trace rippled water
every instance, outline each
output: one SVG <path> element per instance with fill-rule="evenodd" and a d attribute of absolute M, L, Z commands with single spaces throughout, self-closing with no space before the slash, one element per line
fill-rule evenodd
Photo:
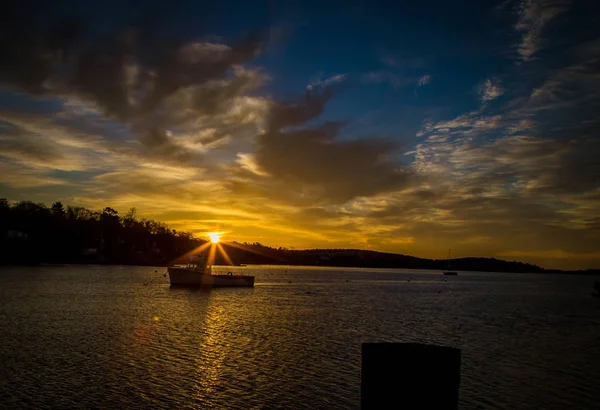
<path fill-rule="evenodd" d="M 600 401 L 600 299 L 591 297 L 593 279 L 583 276 L 463 273 L 444 282 L 439 272 L 273 267 L 220 268 L 256 274 L 256 286 L 251 289 L 218 289 L 206 291 L 170 288 L 163 268 L 104 266 L 0 268 L 0 406 L 12 408 L 36 407 L 119 408 L 358 408 L 360 404 L 360 355 L 362 342 L 423 342 L 462 348 L 461 408 L 598 408 Z"/>

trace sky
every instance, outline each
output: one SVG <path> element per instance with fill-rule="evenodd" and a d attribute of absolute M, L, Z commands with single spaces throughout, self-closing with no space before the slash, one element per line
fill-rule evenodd
<path fill-rule="evenodd" d="M 158 1 L 54 2 L 10 0 L 0 16 L 0 196 L 12 201 L 29 200 L 50 204 L 55 201 L 99 210 L 109 205 L 123 214 L 135 206 L 138 216 L 156 219 L 200 236 L 218 230 L 226 241 L 253 242 L 293 248 L 360 248 L 434 258 L 471 256 L 494 257 L 566 269 L 600 268 L 600 46 L 599 3 L 591 1 L 543 0 L 378 2 L 367 1 L 237 2 Z"/>

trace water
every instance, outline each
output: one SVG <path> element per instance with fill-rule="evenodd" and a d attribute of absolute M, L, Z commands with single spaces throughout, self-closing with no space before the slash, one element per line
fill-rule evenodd
<path fill-rule="evenodd" d="M 7 408 L 269 408 L 360 408 L 360 351 L 362 342 L 422 342 L 462 348 L 460 406 L 465 409 L 488 408 L 544 409 L 561 408 L 597 408 L 600 401 L 600 299 L 591 297 L 593 279 L 584 276 L 515 274 L 463 273 L 445 282 L 438 272 L 423 271 L 273 267 L 219 268 L 257 275 L 254 289 L 218 289 L 207 291 L 169 288 L 163 268 L 104 266 L 0 268 L 0 406 Z"/>

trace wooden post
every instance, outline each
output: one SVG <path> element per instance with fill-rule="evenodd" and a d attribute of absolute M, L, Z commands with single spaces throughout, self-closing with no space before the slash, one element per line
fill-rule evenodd
<path fill-rule="evenodd" d="M 461 350 L 453 348 L 413 343 L 363 343 L 362 348 L 361 402 L 362 410 L 375 409 L 458 409 L 458 403 L 460 380 Z"/>

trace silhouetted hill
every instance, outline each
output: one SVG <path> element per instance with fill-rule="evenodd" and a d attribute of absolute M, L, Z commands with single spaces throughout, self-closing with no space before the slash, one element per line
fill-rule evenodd
<path fill-rule="evenodd" d="M 281 248 L 270 248 L 257 243 L 253 244 L 243 243 L 242 246 L 249 250 L 241 253 L 239 248 L 223 244 L 229 255 L 230 251 L 235 254 L 235 262 L 245 264 L 274 264 L 320 266 L 390 268 L 421 269 L 443 270 L 447 269 L 448 261 L 439 259 L 428 259 L 398 254 L 356 249 L 326 249 L 292 250 Z M 541 267 L 520 262 L 512 262 L 491 258 L 459 258 L 450 260 L 450 264 L 453 270 L 500 272 L 528 272 L 541 273 L 546 271 Z"/>
<path fill-rule="evenodd" d="M 240 244 L 235 242 L 231 244 L 223 243 L 223 247 L 236 263 L 247 264 L 271 264 L 317 266 L 412 269 L 444 270 L 448 268 L 448 261 L 444 259 L 428 259 L 398 254 L 356 249 L 324 249 L 292 250 L 284 248 L 271 248 L 258 243 L 246 243 Z M 531 273 L 572 273 L 598 275 L 600 270 L 572 271 L 548 270 L 538 266 L 516 261 L 508 261 L 492 258 L 470 257 L 466 258 L 458 258 L 450 260 L 450 265 L 453 270 L 465 271 Z M 240 250 L 241 246 L 247 250 Z"/>
<path fill-rule="evenodd" d="M 75 263 L 123 264 L 142 265 L 166 265 L 176 262 L 184 262 L 185 256 L 207 243 L 189 233 L 173 230 L 163 223 L 145 219 L 137 219 L 134 207 L 122 218 L 117 211 L 108 207 L 101 211 L 93 211 L 80 207 L 64 206 L 58 201 L 49 208 L 44 204 L 24 201 L 11 205 L 4 198 L 0 200 L 0 264 Z M 273 264 L 354 267 L 422 269 L 443 270 L 448 268 L 448 260 L 421 258 L 399 254 L 355 249 L 321 249 L 293 250 L 285 248 L 273 248 L 257 243 L 242 243 L 233 242 L 220 244 L 234 264 Z M 558 270 L 546 270 L 538 266 L 515 261 L 506 261 L 493 258 L 471 258 L 452 259 L 450 263 L 452 270 L 467 271 L 549 273 L 565 273 Z M 215 264 L 228 264 L 224 257 L 216 252 Z M 599 275 L 600 270 L 590 270 L 569 273 Z"/>

